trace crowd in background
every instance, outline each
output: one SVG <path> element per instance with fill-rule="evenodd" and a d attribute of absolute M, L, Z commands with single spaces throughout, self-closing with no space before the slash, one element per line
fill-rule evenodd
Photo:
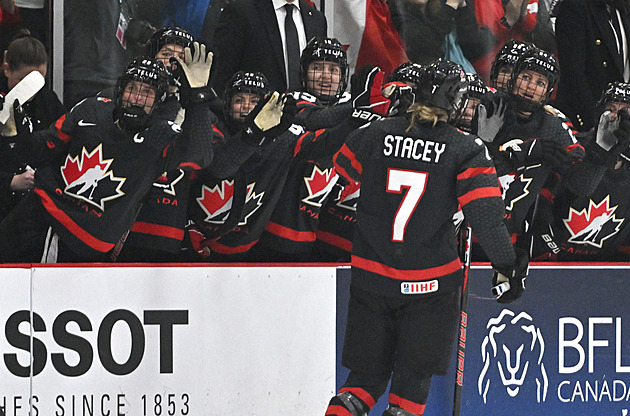
<path fill-rule="evenodd" d="M 169 79 L 150 116 L 181 128 L 186 139 L 202 125 L 197 105 L 205 106 L 211 126 L 208 140 L 214 149 L 199 157 L 181 150 L 183 138 L 165 158 L 135 160 L 137 171 L 158 172 L 120 218 L 130 223 L 93 257 L 73 248 L 74 230 L 54 244 L 66 246 L 67 257 L 43 257 L 40 248 L 30 246 L 31 256 L 12 258 L 4 253 L 3 261 L 216 261 L 350 261 L 359 184 L 340 180 L 333 160 L 348 135 L 363 121 L 352 118 L 358 107 L 383 116 L 400 116 L 410 95 L 399 84 L 414 84 L 403 66 L 376 77 L 371 66 L 351 67 L 343 44 L 325 36 L 333 31 L 313 2 L 300 0 L 296 21 L 300 60 L 291 62 L 284 16 L 292 14 L 270 0 L 148 2 L 140 0 L 86 2 L 64 0 L 64 96 L 58 98 L 46 85 L 33 99 L 13 111 L 14 127 L 3 126 L 0 160 L 0 213 L 4 219 L 24 200 L 38 194 L 38 172 L 53 163 L 65 167 L 79 156 L 87 160 L 90 148 L 65 159 L 70 133 L 68 121 L 84 122 L 93 113 L 77 111 L 84 119 L 63 114 L 89 96 L 114 102 L 112 121 L 135 115 L 121 113 L 125 74 L 149 67 L 128 65 L 141 55 L 164 67 Z M 460 64 L 469 75 L 468 104 L 452 124 L 481 138 L 492 154 L 503 187 L 507 226 L 515 242 L 535 260 L 626 260 L 630 249 L 628 217 L 630 213 L 628 162 L 622 109 L 630 104 L 630 67 L 628 43 L 630 4 L 625 0 L 389 0 L 385 22 L 394 28 L 407 56 L 397 64 L 428 65 L 441 58 Z M 46 2 L 4 1 L 0 1 L 0 41 L 4 54 L 0 90 L 6 94 L 33 70 L 47 77 L 50 40 Z M 56 132 L 48 147 L 63 150 L 45 161 L 38 160 L 15 139 L 25 131 Z M 518 97 L 516 67 L 543 75 L 544 92 L 522 93 L 540 106 L 525 107 Z M 198 67 L 178 66 L 173 56 L 185 61 L 184 48 L 211 72 L 202 83 L 194 79 Z M 83 189 L 70 190 L 85 201 L 84 209 L 102 219 L 107 196 L 96 205 Z M 380 97 L 373 88 L 383 91 L 389 107 L 379 112 L 368 97 Z M 52 226 L 52 237 L 71 222 L 55 218 L 39 228 Z M 116 200 L 122 185 L 116 187 L 117 172 L 107 174 Z M 45 214 L 39 207 L 30 215 L 55 215 L 44 199 Z M 149 125 L 144 123 L 128 130 L 134 138 Z M 213 53 L 204 65 L 199 44 Z M 262 113 L 278 121 L 261 128 Z M 485 260 L 484 250 L 473 250 L 473 259 Z M 270 99 L 274 90 L 291 98 Z M 18 230 L 14 227 L 0 227 L 0 233 Z M 274 31 L 278 44 L 267 40 Z M 97 227 L 111 227 L 102 221 Z"/>

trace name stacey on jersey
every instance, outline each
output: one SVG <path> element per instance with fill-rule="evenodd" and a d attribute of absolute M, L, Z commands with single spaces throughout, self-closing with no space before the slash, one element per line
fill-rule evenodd
<path fill-rule="evenodd" d="M 402 158 L 418 160 L 426 162 L 439 163 L 439 159 L 446 149 L 446 144 L 423 139 L 390 134 L 385 136 L 383 140 L 383 154 L 386 156 L 392 156 L 398 158 Z"/>

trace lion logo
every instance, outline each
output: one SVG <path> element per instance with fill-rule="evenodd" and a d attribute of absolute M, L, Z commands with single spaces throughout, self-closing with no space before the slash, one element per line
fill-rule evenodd
<path fill-rule="evenodd" d="M 478 379 L 478 392 L 482 396 L 484 403 L 487 403 L 487 395 L 493 379 L 497 371 L 501 382 L 510 397 L 516 397 L 528 376 L 535 377 L 537 389 L 537 399 L 539 403 L 546 400 L 548 385 L 548 379 L 543 360 L 545 345 L 540 329 L 535 326 L 530 315 L 524 312 L 517 314 L 504 308 L 498 317 L 489 319 L 487 325 L 488 333 L 483 340 L 481 348 L 483 367 Z"/>

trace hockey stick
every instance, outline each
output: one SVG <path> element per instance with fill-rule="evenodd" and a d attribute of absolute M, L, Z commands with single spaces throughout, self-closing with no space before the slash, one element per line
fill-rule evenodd
<path fill-rule="evenodd" d="M 461 409 L 461 400 L 463 384 L 465 353 L 467 334 L 468 302 L 468 280 L 471 261 L 472 237 L 472 231 L 470 226 L 464 226 L 460 233 L 460 256 L 462 256 L 464 280 L 462 288 L 462 294 L 460 303 L 461 315 L 459 328 L 459 332 L 457 348 L 457 356 L 456 375 L 454 387 L 454 395 L 453 416 L 459 416 Z"/>

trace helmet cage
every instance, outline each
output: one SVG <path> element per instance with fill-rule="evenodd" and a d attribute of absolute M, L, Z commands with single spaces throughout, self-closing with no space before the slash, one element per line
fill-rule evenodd
<path fill-rule="evenodd" d="M 115 102 L 114 118 L 124 129 L 132 131 L 138 131 L 145 127 L 160 104 L 165 100 L 168 88 L 168 75 L 164 66 L 161 62 L 150 57 L 140 57 L 135 59 L 128 65 L 123 74 L 119 78 L 116 85 L 114 94 Z M 147 86 L 154 91 L 155 96 L 148 112 L 145 109 L 147 104 L 148 96 L 144 93 L 131 94 L 133 99 L 125 99 L 125 91 L 128 85 L 133 82 L 137 83 L 136 88 L 139 92 L 147 89 L 143 86 Z"/>
<path fill-rule="evenodd" d="M 524 54 L 515 66 L 512 75 L 508 84 L 508 90 L 515 100 L 517 107 L 522 110 L 531 112 L 544 106 L 549 100 L 559 80 L 559 70 L 556 58 L 551 54 L 539 48 L 533 48 Z M 537 102 L 513 92 L 517 85 L 517 79 L 525 70 L 530 70 L 546 77 L 548 81 L 547 89 L 542 95 L 542 101 Z"/>
<path fill-rule="evenodd" d="M 237 71 L 228 82 L 224 94 L 224 111 L 225 119 L 228 124 L 241 123 L 241 121 L 234 116 L 232 109 L 232 101 L 235 95 L 239 93 L 247 93 L 254 94 L 261 99 L 271 92 L 271 90 L 268 82 L 265 76 L 259 72 L 253 72 Z"/>
<path fill-rule="evenodd" d="M 323 102 L 328 103 L 335 102 L 340 99 L 347 87 L 349 67 L 347 59 L 347 54 L 341 43 L 335 38 L 315 37 L 310 40 L 301 54 L 300 63 L 300 77 L 303 90 L 313 95 Z M 314 91 L 309 85 L 310 78 L 309 75 L 309 68 L 311 63 L 316 61 L 333 62 L 339 65 L 341 73 L 339 84 L 336 90 L 328 94 Z"/>
<path fill-rule="evenodd" d="M 184 29 L 176 27 L 165 27 L 156 31 L 149 40 L 147 54 L 150 56 L 155 57 L 164 46 L 168 44 L 178 45 L 184 47 L 190 47 L 195 39 L 193 37 L 189 32 Z"/>
<path fill-rule="evenodd" d="M 499 73 L 501 69 L 505 67 L 514 68 L 520 57 L 533 48 L 535 46 L 530 43 L 511 39 L 503 46 L 497 54 L 492 64 L 489 77 L 491 87 L 497 88 L 499 79 Z"/>

